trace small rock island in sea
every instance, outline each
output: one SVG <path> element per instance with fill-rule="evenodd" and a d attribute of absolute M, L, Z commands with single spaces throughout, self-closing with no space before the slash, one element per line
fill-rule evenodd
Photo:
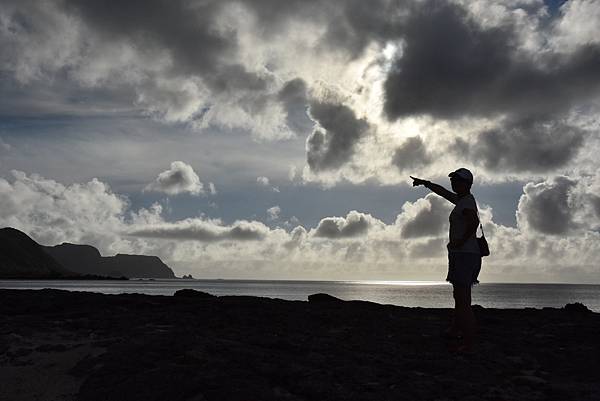
<path fill-rule="evenodd" d="M 325 294 L 314 294 L 306 302 L 243 296 L 216 296 L 186 288 L 171 296 L 153 296 L 137 294 L 110 295 L 56 290 L 0 290 L 0 399 L 15 401 L 49 400 L 208 401 L 261 400 L 328 401 L 383 400 L 557 400 L 600 400 L 600 316 L 579 303 L 560 309 L 494 309 L 474 308 L 480 325 L 478 346 L 474 354 L 457 354 L 450 352 L 440 333 L 450 319 L 451 309 L 408 308 L 362 301 L 344 301 Z"/>
<path fill-rule="evenodd" d="M 88 245 L 80 245 L 65 243 L 54 246 L 42 246 L 35 241 L 26 234 L 14 228 L 1 228 L 0 233 L 0 279 L 49 279 L 68 278 L 72 279 L 83 278 L 91 279 L 112 278 L 175 278 L 174 272 L 156 256 L 132 255 L 119 254 L 104 258 L 95 247 Z"/>

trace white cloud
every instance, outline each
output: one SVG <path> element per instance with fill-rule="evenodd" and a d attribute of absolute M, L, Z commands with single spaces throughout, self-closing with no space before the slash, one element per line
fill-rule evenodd
<path fill-rule="evenodd" d="M 280 191 L 280 189 L 276 186 L 271 186 L 270 179 L 267 177 L 263 176 L 259 176 L 256 180 L 259 185 L 262 186 L 270 188 L 271 191 L 279 193 Z"/>
<path fill-rule="evenodd" d="M 310 234 L 315 237 L 320 237 L 332 239 L 341 238 L 351 238 L 355 237 L 366 236 L 371 227 L 383 226 L 382 222 L 368 214 L 366 214 L 353 210 L 348 213 L 346 217 L 331 217 L 323 218 L 318 224 L 317 229 L 311 230 Z"/>
<path fill-rule="evenodd" d="M 449 205 L 435 195 L 405 203 L 393 224 L 387 224 L 366 213 L 351 210 L 345 217 L 323 217 L 316 227 L 308 229 L 302 226 L 272 229 L 258 221 L 241 220 L 226 224 L 219 219 L 196 217 L 171 222 L 165 221 L 161 204 L 132 211 L 126 198 L 112 192 L 106 184 L 94 178 L 89 183 L 66 185 L 38 176 L 15 171 L 11 180 L 0 178 L 0 225 L 21 229 L 43 244 L 51 245 L 63 242 L 86 243 L 96 246 L 106 255 L 122 252 L 157 255 L 177 269 L 178 274 L 191 272 L 197 276 L 284 278 L 358 279 L 376 277 L 394 279 L 438 279 L 444 274 L 446 263 L 444 244 L 447 240 L 446 225 Z M 481 205 L 480 214 L 493 255 L 485 259 L 482 280 L 518 280 L 526 278 L 541 281 L 585 281 L 597 276 L 597 260 L 600 255 L 600 235 L 597 231 L 600 214 L 600 199 L 597 195 L 597 184 L 593 179 L 564 186 L 566 178 L 558 177 L 542 183 L 527 184 L 519 208 L 518 227 L 507 227 L 494 222 L 491 208 Z M 540 231 L 538 213 L 551 213 L 544 218 L 556 218 L 551 209 L 543 208 L 544 201 L 557 198 L 556 203 L 568 209 L 578 235 L 564 236 Z M 565 187 L 567 191 L 567 202 L 563 203 Z M 425 227 L 417 230 L 414 225 Z"/>
<path fill-rule="evenodd" d="M 278 220 L 281 212 L 281 208 L 277 205 L 276 205 L 266 210 L 268 211 L 265 212 L 267 212 L 268 220 Z"/>
<path fill-rule="evenodd" d="M 128 202 L 126 198 L 113 193 L 106 184 L 95 179 L 83 184 L 73 184 L 69 186 L 35 175 L 29 176 L 19 171 L 13 171 L 13 182 L 0 178 L 0 219 L 2 226 L 11 226 L 25 231 L 44 244 L 53 244 L 78 241 L 92 243 L 106 250 L 119 243 L 118 232 L 124 223 Z"/>
<path fill-rule="evenodd" d="M 256 180 L 259 185 L 265 186 L 269 186 L 270 182 L 268 177 L 262 176 L 258 176 Z"/>
<path fill-rule="evenodd" d="M 171 195 L 176 195 L 182 193 L 188 193 L 194 195 L 199 195 L 204 193 L 203 184 L 201 183 L 199 178 L 191 166 L 181 161 L 175 161 L 170 164 L 170 169 L 162 172 L 158 176 L 155 181 L 147 185 L 145 189 L 150 191 L 161 192 Z M 209 189 L 214 190 L 214 185 Z"/>
<path fill-rule="evenodd" d="M 288 172 L 288 179 L 293 182 L 296 177 L 297 173 L 297 167 L 294 165 L 290 165 Z"/>
<path fill-rule="evenodd" d="M 556 22 L 554 35 L 552 42 L 558 51 L 564 51 L 582 45 L 596 44 L 600 43 L 600 25 L 597 23 L 600 18 L 600 3 L 595 0 L 571 0 L 562 5 L 560 11 L 561 17 Z"/>
<path fill-rule="evenodd" d="M 215 219 L 190 218 L 173 223 L 169 223 L 161 221 L 154 224 L 132 225 L 125 234 L 133 237 L 174 240 L 190 240 L 202 242 L 225 241 L 245 241 L 260 240 L 264 239 L 270 229 L 263 224 L 256 221 L 237 221 L 231 225 L 227 226 L 223 225 L 220 220 Z"/>
<path fill-rule="evenodd" d="M 217 193 L 216 187 L 215 186 L 213 182 L 209 182 L 209 193 L 212 195 L 216 195 Z"/>

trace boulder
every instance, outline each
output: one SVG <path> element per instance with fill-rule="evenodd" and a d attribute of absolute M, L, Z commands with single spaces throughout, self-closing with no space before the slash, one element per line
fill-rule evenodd
<path fill-rule="evenodd" d="M 339 303 L 344 302 L 344 301 L 328 294 L 322 293 L 316 293 L 318 294 L 313 294 L 308 296 L 308 301 L 311 303 Z"/>
<path fill-rule="evenodd" d="M 192 289 L 182 289 L 177 291 L 176 291 L 174 295 L 176 297 L 190 298 L 203 299 L 213 299 L 217 297 L 215 295 L 200 291 Z"/>

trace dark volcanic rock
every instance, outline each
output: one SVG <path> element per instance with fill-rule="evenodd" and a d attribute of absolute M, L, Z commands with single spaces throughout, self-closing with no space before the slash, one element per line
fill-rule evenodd
<path fill-rule="evenodd" d="M 310 400 L 328 401 L 415 400 L 566 400 L 595 401 L 600 399 L 600 313 L 572 314 L 560 309 L 479 309 L 475 311 L 480 326 L 476 353 L 465 355 L 452 353 L 439 334 L 451 318 L 451 309 L 408 308 L 351 301 L 337 301 L 327 308 L 320 303 L 251 297 L 212 297 L 203 303 L 187 297 L 150 296 L 137 294 L 108 295 L 51 290 L 0 290 L 0 344 L 7 344 L 7 349 L 0 361 L 2 376 L 0 395 L 8 399 L 29 399 L 161 401 Z M 44 372 L 45 384 L 34 395 L 40 372 Z M 77 385 L 59 391 L 70 379 Z M 24 390 L 31 392 L 30 398 L 23 397 Z"/>
<path fill-rule="evenodd" d="M 177 297 L 195 298 L 200 299 L 212 299 L 216 296 L 205 292 L 199 291 L 192 289 L 182 289 L 175 292 L 174 296 Z"/>
<path fill-rule="evenodd" d="M 337 303 L 344 302 L 344 301 L 328 294 L 322 293 L 316 293 L 318 294 L 313 294 L 308 296 L 308 301 L 312 303 Z"/>
<path fill-rule="evenodd" d="M 19 230 L 12 228 L 2 228 L 0 231 L 0 278 L 23 278 L 38 279 L 70 277 L 77 275 L 65 268 L 51 256 L 47 254 L 41 246 L 27 235 Z"/>
<path fill-rule="evenodd" d="M 569 303 L 564 306 L 564 310 L 569 312 L 580 313 L 590 313 L 592 312 L 588 307 L 583 304 L 579 302 L 574 302 L 576 303 Z"/>

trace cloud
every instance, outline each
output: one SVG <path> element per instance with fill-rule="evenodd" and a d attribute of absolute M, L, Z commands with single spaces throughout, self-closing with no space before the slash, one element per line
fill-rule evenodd
<path fill-rule="evenodd" d="M 302 243 L 306 240 L 308 235 L 306 229 L 302 226 L 296 226 L 290 233 L 290 239 L 283 244 L 284 248 L 288 250 L 292 250 L 297 248 L 302 245 Z"/>
<path fill-rule="evenodd" d="M 190 240 L 203 242 L 226 241 L 244 241 L 263 240 L 267 234 L 269 230 L 264 224 L 254 221 L 238 221 L 229 226 L 224 226 L 217 220 L 187 219 L 174 223 L 170 223 L 162 222 L 158 224 L 145 225 L 139 228 L 134 227 L 125 233 L 133 237 L 162 239 L 179 240 Z"/>
<path fill-rule="evenodd" d="M 297 171 L 297 167 L 294 165 L 290 165 L 288 172 L 288 177 L 289 181 L 294 181 L 295 177 L 296 179 Z"/>
<path fill-rule="evenodd" d="M 270 185 L 270 181 L 268 177 L 262 176 L 258 176 L 256 180 L 259 185 L 264 186 L 268 186 Z"/>
<path fill-rule="evenodd" d="M 103 249 L 109 248 L 112 244 L 118 241 L 116 233 L 123 223 L 125 213 L 129 205 L 126 198 L 112 192 L 108 185 L 96 179 L 82 184 L 77 183 L 67 186 L 50 179 L 46 179 L 38 175 L 28 175 L 23 172 L 12 170 L 13 182 L 0 177 L 0 224 L 17 228 L 26 232 L 42 243 L 52 245 L 66 241 L 92 242 Z"/>
<path fill-rule="evenodd" d="M 238 53 L 238 39 L 236 29 L 230 29 L 223 16 L 237 3 L 211 1 L 203 2 L 173 1 L 168 4 L 154 0 L 148 2 L 135 0 L 119 7 L 105 7 L 104 1 L 88 1 L 42 2 L 10 2 L 0 13 L 3 28 L 0 32 L 0 43 L 5 50 L 1 62 L 22 84 L 37 85 L 53 81 L 55 85 L 68 85 L 73 93 L 92 87 L 100 87 L 119 90 L 112 94 L 122 98 L 113 100 L 116 107 L 128 102 L 130 111 L 134 105 L 143 113 L 168 123 L 183 122 L 198 130 L 215 126 L 229 129 L 242 128 L 264 139 L 288 136 L 276 94 L 279 86 L 274 80 L 274 76 L 263 67 L 249 64 Z M 107 112 L 115 114 L 118 110 L 107 108 Z"/>
<path fill-rule="evenodd" d="M 0 108 L 15 113 L 71 115 L 149 116 L 157 120 L 195 130 L 249 132 L 256 141 L 294 139 L 309 134 L 305 147 L 307 164 L 312 174 L 303 174 L 303 180 L 344 180 L 360 183 L 373 177 L 387 183 L 399 182 L 399 171 L 388 172 L 374 158 L 392 153 L 399 170 L 422 164 L 431 171 L 446 169 L 456 154 L 433 158 L 431 151 L 460 137 L 478 151 L 467 154 L 495 180 L 505 165 L 520 173 L 545 172 L 569 165 L 589 137 L 580 134 L 586 117 L 595 116 L 600 89 L 600 43 L 592 16 L 598 13 L 596 1 L 572 0 L 552 14 L 543 1 L 399 1 L 375 0 L 365 4 L 356 1 L 328 2 L 321 0 L 275 2 L 270 0 L 234 1 L 133 1 L 118 7 L 106 7 L 101 0 L 69 1 L 55 2 L 5 2 L 0 13 L 0 62 L 6 72 L 3 89 L 8 87 L 20 101 L 0 104 Z M 495 142 L 512 150 L 525 136 L 533 149 L 548 138 L 552 141 L 568 150 L 562 158 L 552 149 L 539 146 L 552 154 L 547 167 L 541 157 L 528 158 L 524 152 L 496 161 L 491 155 Z M 419 159 L 407 155 L 418 140 L 409 139 L 398 147 L 393 132 L 398 126 L 414 125 L 404 138 L 420 138 L 425 149 Z M 442 122 L 457 123 L 448 130 L 427 128 Z M 318 94 L 328 90 L 336 93 L 336 100 Z M 462 135 L 462 129 L 481 135 Z"/>
<path fill-rule="evenodd" d="M 448 231 L 448 218 L 451 207 L 447 201 L 437 195 L 429 194 L 424 198 L 420 199 L 413 203 L 407 202 L 403 205 L 401 215 L 403 220 L 399 223 L 401 227 L 401 234 L 403 238 L 414 238 L 438 236 Z"/>
<path fill-rule="evenodd" d="M 280 191 L 280 189 L 276 186 L 271 186 L 270 180 L 268 177 L 264 176 L 258 176 L 256 180 L 259 185 L 261 186 L 270 188 L 273 192 L 275 192 L 279 193 Z"/>
<path fill-rule="evenodd" d="M 209 193 L 212 195 L 216 195 L 217 193 L 216 187 L 215 186 L 213 182 L 209 182 Z"/>
<path fill-rule="evenodd" d="M 324 217 L 317 226 L 308 230 L 299 224 L 289 232 L 280 228 L 272 229 L 258 221 L 239 220 L 226 225 L 222 220 L 197 217 L 168 222 L 163 218 L 163 208 L 158 204 L 133 211 L 128 199 L 112 192 L 109 186 L 96 179 L 66 186 L 55 181 L 14 171 L 11 180 L 0 178 L 0 226 L 13 226 L 26 232 L 43 244 L 51 245 L 67 241 L 94 245 L 105 255 L 120 253 L 138 253 L 159 256 L 180 274 L 190 272 L 199 276 L 214 277 L 347 279 L 377 276 L 393 279 L 439 279 L 444 277 L 446 264 L 444 244 L 447 239 L 447 220 L 450 204 L 433 194 L 405 204 L 393 223 L 386 224 L 367 213 L 352 211 L 344 217 Z M 486 261 L 485 277 L 492 277 L 496 280 L 519 279 L 586 281 L 597 277 L 597 260 L 600 253 L 600 220 L 595 211 L 599 182 L 593 177 L 574 179 L 558 176 L 539 183 L 527 183 L 520 203 L 517 228 L 494 223 L 491 209 L 482 205 L 480 213 L 493 254 Z M 567 225 L 574 235 L 558 234 L 548 235 L 563 230 Z M 561 224 L 547 225 L 553 218 Z"/>
<path fill-rule="evenodd" d="M 133 0 L 118 7 L 107 7 L 103 1 L 68 1 L 64 2 L 66 12 L 81 19 L 97 33 L 104 36 L 107 40 L 120 41 L 124 40 L 131 41 L 138 46 L 145 46 L 150 52 L 158 50 L 167 52 L 166 56 L 177 62 L 171 64 L 172 72 L 184 75 L 199 74 L 208 85 L 227 89 L 237 87 L 244 88 L 264 85 L 255 77 L 247 74 L 240 66 L 224 62 L 222 55 L 235 47 L 234 38 L 221 34 L 215 25 L 215 18 L 219 11 L 220 3 L 212 1 L 193 4 L 185 1 L 174 1 L 167 3 L 156 0 L 145 1 Z M 201 52 L 191 51 L 202 48 Z"/>
<path fill-rule="evenodd" d="M 591 195 L 591 201 L 597 218 L 600 219 L 600 196 L 596 195 Z"/>
<path fill-rule="evenodd" d="M 411 246 L 410 251 L 410 257 L 418 259 L 438 259 L 446 254 L 446 243 L 445 239 L 437 238 L 431 238 L 423 241 L 416 242 Z"/>
<path fill-rule="evenodd" d="M 596 17 L 600 9 L 598 1 L 571 0 L 553 12 L 540 0 L 507 1 L 461 0 L 450 2 L 389 0 L 329 2 L 322 0 L 176 1 L 136 0 L 110 8 L 101 0 L 28 2 L 7 0 L 0 9 L 0 59 L 3 75 L 0 85 L 7 100 L 0 101 L 0 114 L 7 116 L 61 116 L 51 122 L 68 125 L 66 132 L 78 131 L 63 116 L 99 117 L 121 135 L 134 138 L 152 122 L 139 119 L 146 116 L 179 129 L 231 134 L 231 142 L 213 152 L 219 155 L 226 148 L 228 157 L 253 177 L 297 166 L 290 176 L 295 184 L 325 178 L 362 182 L 373 178 L 386 185 L 405 181 L 402 171 L 417 167 L 432 177 L 462 159 L 480 168 L 477 176 L 490 181 L 518 179 L 526 181 L 517 228 L 489 223 L 496 254 L 517 265 L 576 263 L 593 263 L 597 256 L 598 186 L 590 177 L 597 172 L 597 121 L 600 93 L 600 39 Z M 285 230 L 269 229 L 259 241 L 234 241 L 234 225 L 197 218 L 166 223 L 159 206 L 132 211 L 126 198 L 113 193 L 109 185 L 80 172 L 79 163 L 57 181 L 74 182 L 73 171 L 89 182 L 67 185 L 35 175 L 16 174 L 13 180 L 0 180 L 3 222 L 29 229 L 42 241 L 89 240 L 106 250 L 156 251 L 172 260 L 201 261 L 207 266 L 275 260 L 288 250 L 283 244 L 297 243 L 298 264 L 370 261 L 385 264 L 402 260 L 408 265 L 434 249 L 446 234 L 445 210 L 432 198 L 407 203 L 393 224 L 348 223 L 349 217 L 323 217 L 321 230 L 331 237 L 315 235 L 320 227 L 296 229 L 297 241 Z M 81 150 L 99 170 L 86 167 L 115 183 L 139 180 L 139 145 L 151 154 L 166 141 L 121 141 L 136 147 L 119 147 L 124 172 L 118 172 L 105 160 L 106 147 L 83 135 L 99 135 L 98 124 L 90 121 L 82 131 Z M 38 168 L 41 153 L 25 155 L 23 143 L 43 137 L 26 130 L 2 134 L 13 147 L 2 164 L 30 170 L 59 171 L 50 161 Z M 203 193 L 204 186 L 192 169 L 190 176 L 172 167 L 148 187 L 168 193 Z M 274 157 L 257 161 L 235 136 L 250 132 L 256 141 L 287 139 L 274 147 Z M 186 233 L 208 240 L 178 241 L 175 237 Z M 123 236 L 134 229 L 163 236 Z M 62 137 L 42 143 L 66 149 Z M 306 166 L 299 165 L 298 146 L 304 146 Z M 567 174 L 574 185 L 567 185 L 554 174 Z M 226 139 L 210 137 L 208 144 L 225 143 Z M 134 121 L 125 128 L 122 117 Z M 205 192 L 217 192 L 209 182 Z M 267 178 L 266 188 L 277 190 Z M 248 228 L 249 237 L 260 231 Z M 355 224 L 355 231 L 343 228 Z"/>
<path fill-rule="evenodd" d="M 308 166 L 314 171 L 337 169 L 350 160 L 354 153 L 355 147 L 360 139 L 368 132 L 369 126 L 366 120 L 357 118 L 353 110 L 344 105 L 324 102 L 312 102 L 309 111 L 310 116 L 318 125 L 306 141 L 307 160 Z"/>
<path fill-rule="evenodd" d="M 281 208 L 277 205 L 276 205 L 272 207 L 268 209 L 267 208 L 267 212 L 268 220 L 278 220 L 281 212 Z"/>
<path fill-rule="evenodd" d="M 378 224 L 379 222 L 370 215 L 351 210 L 344 219 L 344 217 L 328 217 L 321 220 L 313 233 L 314 237 L 332 238 L 330 239 L 341 238 L 350 238 L 365 235 L 373 224 Z"/>
<path fill-rule="evenodd" d="M 565 234 L 579 226 L 574 220 L 574 213 L 573 206 L 570 201 L 570 193 L 578 183 L 566 177 L 555 177 L 553 181 L 546 181 L 538 184 L 530 183 L 526 184 L 524 188 L 524 192 L 519 201 L 517 216 L 519 225 L 536 231 L 543 234 L 558 235 Z"/>
<path fill-rule="evenodd" d="M 421 137 L 410 137 L 400 146 L 396 148 L 392 158 L 392 164 L 396 166 L 399 170 L 403 171 L 407 169 L 419 167 L 429 164 L 431 161 L 431 157 L 427 151 Z"/>
<path fill-rule="evenodd" d="M 579 128 L 571 126 L 563 122 L 550 120 L 541 121 L 531 120 L 523 120 L 506 124 L 494 129 L 480 133 L 472 146 L 468 151 L 472 159 L 480 161 L 488 170 L 502 172 L 506 171 L 519 172 L 523 171 L 534 172 L 547 172 L 564 166 L 575 158 L 584 143 L 585 132 Z"/>
<path fill-rule="evenodd" d="M 308 103 L 307 85 L 303 79 L 296 78 L 285 83 L 285 84 L 278 93 L 278 98 L 284 106 L 286 113 L 286 122 L 288 127 L 293 131 L 299 134 L 306 133 L 310 131 L 314 124 L 307 115 Z"/>
<path fill-rule="evenodd" d="M 600 16 L 600 4 L 593 0 L 573 0 L 564 3 L 560 8 L 561 19 L 560 17 L 554 26 L 553 44 L 558 48 L 567 49 L 582 45 L 595 44 L 600 44 L 600 28 L 596 22 Z"/>
<path fill-rule="evenodd" d="M 181 161 L 175 161 L 170 164 L 170 169 L 160 173 L 154 182 L 150 183 L 145 189 L 150 191 L 161 192 L 171 195 L 175 195 L 183 193 L 188 193 L 194 195 L 199 195 L 204 193 L 203 185 L 191 166 Z"/>
<path fill-rule="evenodd" d="M 453 3 L 426 1 L 408 17 L 402 29 L 404 44 L 401 55 L 396 60 L 385 83 L 385 112 L 390 119 L 414 115 L 428 115 L 441 118 L 453 118 L 469 116 L 490 117 L 509 114 L 516 118 L 535 115 L 562 114 L 570 110 L 574 103 L 586 101 L 597 95 L 600 87 L 600 46 L 592 44 L 583 45 L 566 54 L 542 49 L 533 54 L 520 47 L 519 28 L 515 22 L 508 21 L 494 26 L 485 26 L 464 8 Z"/>

